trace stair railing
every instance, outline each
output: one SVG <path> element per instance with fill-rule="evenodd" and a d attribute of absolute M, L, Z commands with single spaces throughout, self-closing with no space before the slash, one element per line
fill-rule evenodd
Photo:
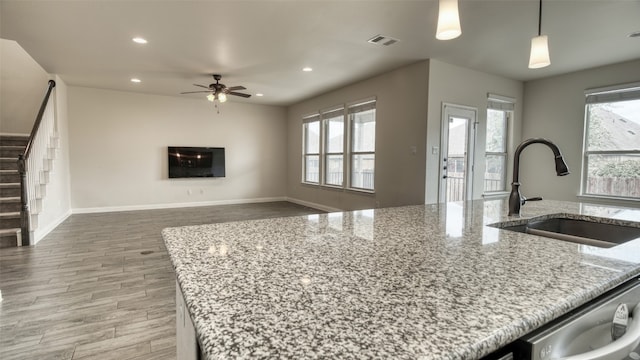
<path fill-rule="evenodd" d="M 49 80 L 47 89 L 23 154 L 19 155 L 18 162 L 18 168 L 20 176 L 21 194 L 21 233 L 22 245 L 32 245 L 31 232 L 31 223 L 30 204 L 35 202 L 36 196 L 36 188 L 41 184 L 40 177 L 44 169 L 44 159 L 48 156 L 50 138 L 55 129 L 55 118 L 53 106 L 48 106 L 51 93 L 56 84 L 54 80 Z"/>

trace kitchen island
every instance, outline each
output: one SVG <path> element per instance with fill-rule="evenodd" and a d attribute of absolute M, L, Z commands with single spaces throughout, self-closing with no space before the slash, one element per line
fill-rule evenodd
<path fill-rule="evenodd" d="M 185 314 L 192 322 L 202 356 L 207 359 L 254 358 L 478 359 L 585 303 L 640 273 L 640 238 L 609 249 L 594 247 L 501 229 L 487 225 L 551 214 L 577 214 L 601 221 L 640 227 L 640 209 L 634 209 L 545 200 L 524 205 L 521 218 L 507 217 L 507 201 L 495 200 L 378 209 L 164 229 L 163 236 L 176 272 L 179 296 L 184 299 Z"/>

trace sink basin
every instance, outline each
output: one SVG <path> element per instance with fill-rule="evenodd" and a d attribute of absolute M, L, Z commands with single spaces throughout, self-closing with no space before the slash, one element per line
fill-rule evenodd
<path fill-rule="evenodd" d="M 491 225 L 503 229 L 547 237 L 565 241 L 573 242 L 588 245 L 608 248 L 633 240 L 640 238 L 640 227 L 621 225 L 559 216 L 542 219 L 531 219 L 519 224 L 504 226 L 500 223 Z"/>

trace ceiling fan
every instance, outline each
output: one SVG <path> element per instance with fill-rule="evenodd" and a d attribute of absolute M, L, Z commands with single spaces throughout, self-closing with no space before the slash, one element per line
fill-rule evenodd
<path fill-rule="evenodd" d="M 239 96 L 244 98 L 248 98 L 252 95 L 238 92 L 235 90 L 243 90 L 247 89 L 243 86 L 236 86 L 228 87 L 225 85 L 218 82 L 221 80 L 221 75 L 217 74 L 214 74 L 213 77 L 216 82 L 206 86 L 205 85 L 193 84 L 195 86 L 207 89 L 208 90 L 192 91 L 186 92 L 182 92 L 179 94 L 202 93 L 209 93 L 206 98 L 213 103 L 216 99 L 222 103 L 227 100 L 227 95 Z"/>

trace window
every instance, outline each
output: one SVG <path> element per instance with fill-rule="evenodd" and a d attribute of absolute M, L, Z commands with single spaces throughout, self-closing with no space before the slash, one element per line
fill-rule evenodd
<path fill-rule="evenodd" d="M 351 162 L 350 187 L 359 189 L 374 190 L 375 150 L 375 130 L 376 114 L 375 101 L 368 102 L 355 105 L 348 107 L 349 119 L 351 126 Z"/>
<path fill-rule="evenodd" d="M 343 164 L 344 152 L 344 108 L 338 109 L 322 113 L 324 132 L 324 141 L 325 145 L 324 149 L 325 163 L 325 170 L 324 184 L 335 186 L 343 186 L 344 162 Z"/>
<path fill-rule="evenodd" d="M 506 175 L 508 154 L 507 149 L 508 123 L 514 109 L 514 99 L 507 98 L 500 96 L 490 94 L 487 112 L 485 159 L 484 192 L 506 191 Z"/>
<path fill-rule="evenodd" d="M 303 119 L 303 182 L 332 187 L 337 187 L 369 192 L 374 190 L 376 103 L 374 99 L 348 106 L 346 112 L 344 107 L 336 108 Z M 345 112 L 348 121 L 345 125 Z"/>
<path fill-rule="evenodd" d="M 307 183 L 319 183 L 320 165 L 320 117 L 316 115 L 304 119 L 304 124 L 303 129 L 304 134 L 303 167 L 304 170 L 303 181 Z"/>
<path fill-rule="evenodd" d="M 612 197 L 624 199 L 640 199 L 640 83 L 627 86 L 592 90 L 586 92 L 585 125 L 585 137 L 583 153 L 582 186 L 582 195 L 590 195 Z"/>

